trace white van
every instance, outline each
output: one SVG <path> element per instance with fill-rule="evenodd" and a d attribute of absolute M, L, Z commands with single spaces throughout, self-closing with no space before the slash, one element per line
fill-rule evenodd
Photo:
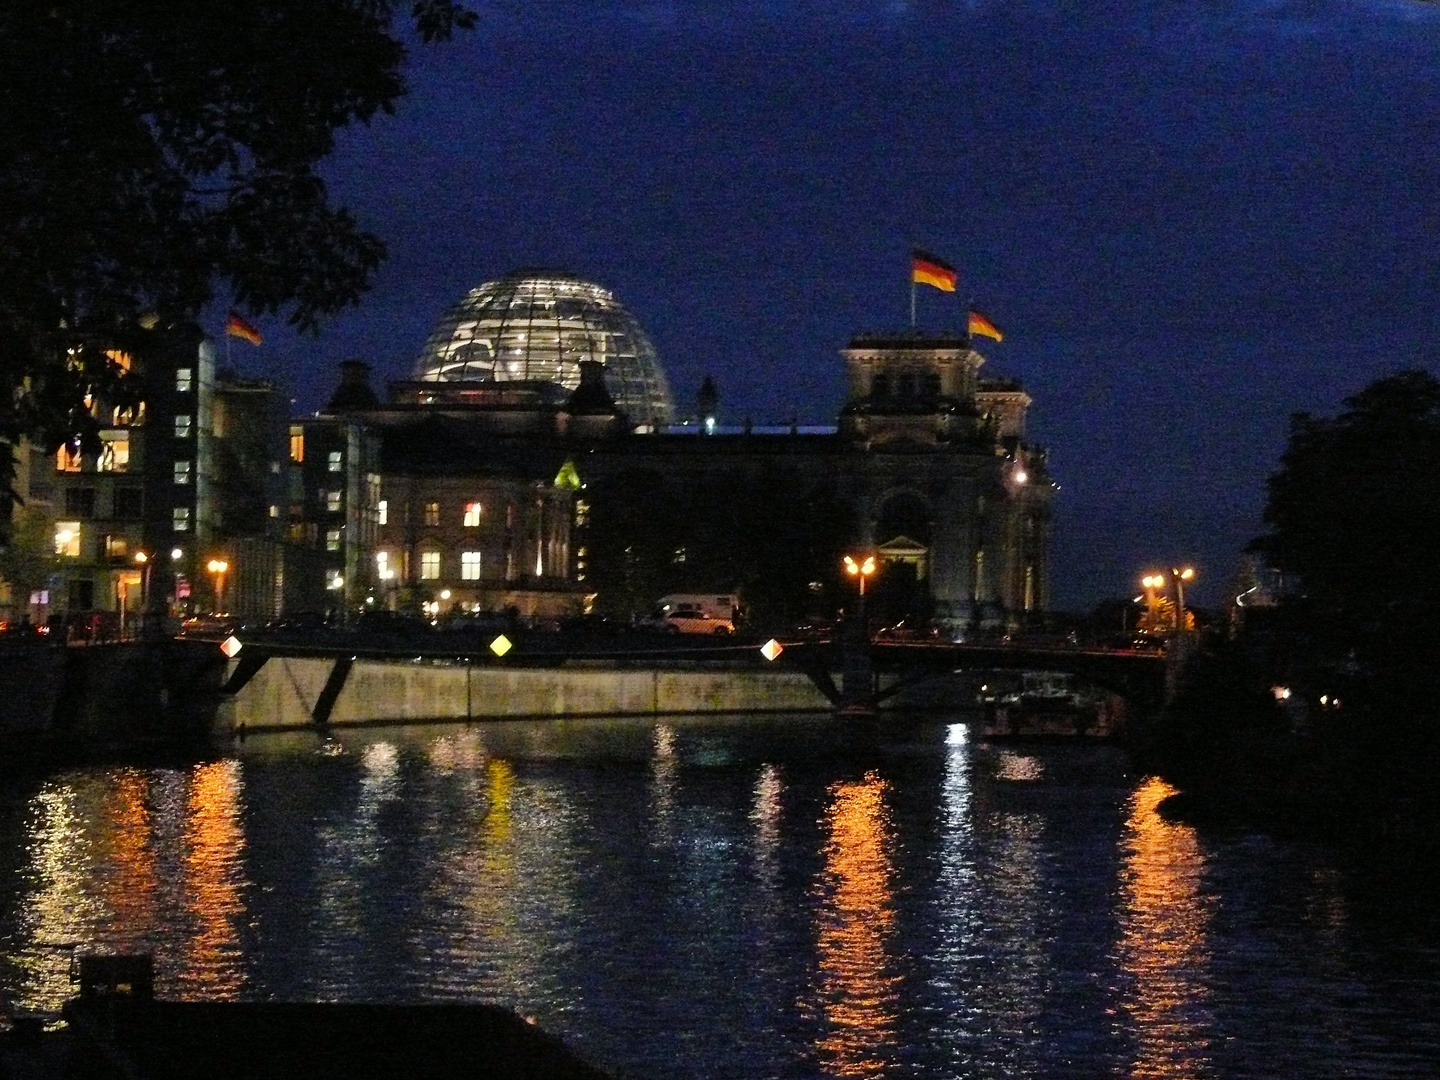
<path fill-rule="evenodd" d="M 658 606 L 650 618 L 645 621 L 647 625 L 674 633 L 705 634 L 729 634 L 735 631 L 735 619 L 739 612 L 739 596 L 732 594 L 671 594 L 661 598 Z"/>

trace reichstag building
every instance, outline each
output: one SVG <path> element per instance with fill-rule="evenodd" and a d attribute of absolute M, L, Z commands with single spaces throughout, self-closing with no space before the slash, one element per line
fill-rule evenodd
<path fill-rule="evenodd" d="M 848 393 L 834 425 L 822 428 L 722 424 L 714 386 L 708 379 L 688 407 L 678 409 L 656 351 L 636 319 L 608 290 L 564 272 L 518 271 L 478 286 L 444 315 L 424 344 L 411 377 L 376 392 L 364 363 L 345 363 L 339 386 L 320 419 L 352 447 L 372 446 L 377 489 L 359 492 L 366 542 L 347 559 L 347 597 L 429 612 L 510 610 L 543 619 L 592 609 L 624 616 L 647 612 L 663 594 L 701 591 L 738 592 L 757 621 L 825 618 L 856 603 L 854 584 L 840 573 L 843 554 L 872 553 L 881 564 L 867 598 L 877 619 L 933 622 L 957 637 L 977 628 L 1016 627 L 1048 605 L 1051 508 L 1054 491 L 1043 452 L 1025 439 L 1029 397 L 1017 383 L 981 377 L 984 359 L 964 333 L 857 335 L 839 353 Z"/>

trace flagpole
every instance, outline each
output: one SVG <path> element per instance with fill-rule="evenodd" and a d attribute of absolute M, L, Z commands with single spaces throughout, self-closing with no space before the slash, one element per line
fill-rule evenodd
<path fill-rule="evenodd" d="M 910 327 L 913 332 L 916 327 L 916 283 L 914 279 L 914 272 L 912 267 L 912 275 L 910 294 Z"/>

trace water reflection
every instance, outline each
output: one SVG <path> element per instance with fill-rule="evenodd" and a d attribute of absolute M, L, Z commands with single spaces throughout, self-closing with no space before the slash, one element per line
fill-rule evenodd
<path fill-rule="evenodd" d="M 891 831 L 885 804 L 886 783 L 872 772 L 859 781 L 832 784 L 825 822 L 827 830 L 824 867 L 818 886 L 818 997 L 825 1028 L 815 1045 L 828 1070 L 835 1076 L 869 1076 L 883 1069 L 886 1048 L 893 1042 L 901 977 L 895 973 L 886 945 L 893 931 Z"/>
<path fill-rule="evenodd" d="M 1120 961 L 1126 980 L 1125 1007 L 1132 1021 L 1137 1045 L 1131 1075 L 1138 1078 L 1188 1078 L 1212 1075 L 1209 1046 L 1212 1023 L 1207 975 L 1210 960 L 1207 934 L 1211 905 L 1200 889 L 1206 863 L 1193 828 L 1168 822 L 1157 813 L 1157 805 L 1176 790 L 1158 778 L 1149 778 L 1131 796 L 1124 837 Z"/>
<path fill-rule="evenodd" d="M 244 985 L 243 959 L 236 927 L 246 911 L 242 895 L 245 842 L 239 819 L 241 796 L 240 764 L 232 760 L 197 766 L 193 772 L 186 817 L 185 842 L 186 888 L 182 891 L 195 925 L 186 945 L 181 971 L 185 995 L 212 1000 L 236 999 Z"/>

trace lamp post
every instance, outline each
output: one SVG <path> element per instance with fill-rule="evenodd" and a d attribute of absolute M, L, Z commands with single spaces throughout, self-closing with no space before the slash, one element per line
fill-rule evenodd
<path fill-rule="evenodd" d="M 224 584 L 225 575 L 228 569 L 228 561 L 213 558 L 207 563 L 207 568 L 215 577 L 215 612 L 220 613 L 223 604 Z"/>
<path fill-rule="evenodd" d="M 865 580 L 876 572 L 876 562 L 874 556 L 865 556 L 862 562 L 858 562 L 848 554 L 844 558 L 844 565 L 846 573 L 859 579 L 859 595 L 863 598 L 865 594 Z"/>
<path fill-rule="evenodd" d="M 1174 584 L 1176 596 L 1175 617 L 1175 630 L 1178 632 L 1186 628 L 1184 593 L 1184 582 L 1191 580 L 1196 576 L 1193 567 L 1171 567 L 1171 577 Z"/>

